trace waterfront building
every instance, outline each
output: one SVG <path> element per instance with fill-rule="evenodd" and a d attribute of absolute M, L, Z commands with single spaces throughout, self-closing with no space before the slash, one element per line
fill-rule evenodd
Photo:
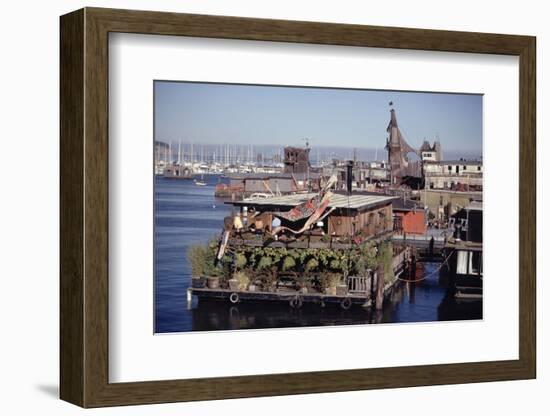
<path fill-rule="evenodd" d="M 469 205 L 473 201 L 481 201 L 483 197 L 482 191 L 466 191 L 446 189 L 425 189 L 419 192 L 420 200 L 428 210 L 431 218 L 440 223 L 449 221 L 452 216 L 461 209 Z"/>
<path fill-rule="evenodd" d="M 353 190 L 373 190 L 373 184 L 389 183 L 389 170 L 386 162 L 377 162 L 353 161 L 351 182 Z M 345 190 L 347 187 L 347 167 L 348 161 L 338 160 L 334 160 L 331 166 L 323 169 L 323 173 L 325 176 L 336 175 L 338 179 L 336 189 Z"/>
<path fill-rule="evenodd" d="M 483 208 L 481 202 L 473 202 L 453 215 L 451 223 L 454 229 L 453 235 L 446 243 L 444 252 L 447 259 L 448 269 L 452 278 L 455 290 L 455 297 L 462 299 L 477 299 L 482 297 L 483 275 Z"/>
<path fill-rule="evenodd" d="M 346 193 L 336 192 L 330 198 L 320 221 L 316 221 L 312 228 L 300 234 L 326 235 L 333 237 L 349 237 L 360 236 L 363 241 L 373 238 L 393 234 L 393 219 L 392 202 L 396 197 L 377 194 L 363 194 L 359 193 L 350 195 Z M 253 224 L 255 229 L 261 229 L 270 234 L 273 230 L 273 221 L 275 217 L 279 218 L 281 227 L 298 230 L 304 223 L 300 221 L 293 221 L 277 214 L 291 209 L 310 200 L 315 197 L 316 193 L 306 193 L 246 201 L 236 201 L 230 203 L 240 208 L 247 224 Z"/>
<path fill-rule="evenodd" d="M 433 161 L 427 160 L 423 162 L 423 171 L 425 182 L 425 188 L 430 189 L 444 189 L 468 191 L 481 191 L 483 187 L 483 166 L 481 161 L 467 160 L 461 160 L 439 161 Z"/>
<path fill-rule="evenodd" d="M 310 171 L 311 167 L 309 158 L 309 154 L 311 149 L 307 146 L 305 148 L 301 147 L 286 146 L 284 149 L 284 173 L 291 174 L 306 174 Z"/>
<path fill-rule="evenodd" d="M 427 228 L 427 213 L 423 205 L 420 201 L 416 201 L 404 198 L 397 198 L 392 201 L 392 206 L 394 222 L 394 230 L 396 234 L 405 235 L 411 234 L 416 235 L 425 235 Z"/>
<path fill-rule="evenodd" d="M 283 195 L 302 192 L 315 191 L 319 190 L 321 179 L 321 175 L 315 172 L 291 174 L 287 173 L 262 173 L 261 172 L 246 174 L 236 174 L 228 176 L 228 184 L 218 184 L 215 191 L 216 196 L 223 197 L 244 198 L 256 193 L 264 193 L 271 196 Z"/>
<path fill-rule="evenodd" d="M 171 179 L 193 179 L 193 170 L 189 167 L 178 164 L 170 164 L 164 167 L 163 173 L 163 177 Z"/>
<path fill-rule="evenodd" d="M 434 141 L 434 143 L 432 146 L 426 139 L 421 146 L 419 150 L 420 155 L 422 162 L 438 162 L 442 160 L 442 150 L 441 145 L 439 141 Z"/>

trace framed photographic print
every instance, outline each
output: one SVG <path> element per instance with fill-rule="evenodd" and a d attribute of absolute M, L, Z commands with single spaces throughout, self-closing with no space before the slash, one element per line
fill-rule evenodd
<path fill-rule="evenodd" d="M 90 8 L 61 16 L 61 398 L 84 407 L 216 399 L 535 378 L 536 373 L 535 294 L 535 41 L 534 37 Z"/>

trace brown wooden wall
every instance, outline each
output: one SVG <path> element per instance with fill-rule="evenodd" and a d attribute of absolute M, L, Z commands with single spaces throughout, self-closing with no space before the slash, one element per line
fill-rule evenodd
<path fill-rule="evenodd" d="M 392 210 L 391 203 L 386 206 L 376 209 L 365 211 L 358 214 L 349 216 L 345 215 L 332 215 L 328 217 L 329 233 L 340 236 L 346 236 L 361 230 L 368 236 L 373 236 L 385 231 L 390 231 L 393 229 Z"/>

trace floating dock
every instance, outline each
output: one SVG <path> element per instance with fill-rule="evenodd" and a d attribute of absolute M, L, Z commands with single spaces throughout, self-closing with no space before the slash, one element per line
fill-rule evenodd
<path fill-rule="evenodd" d="M 268 301 L 288 303 L 292 307 L 298 309 L 304 304 L 315 304 L 323 307 L 329 305 L 334 305 L 339 306 L 343 309 L 349 309 L 353 306 L 370 306 L 370 296 L 363 294 L 330 295 L 321 293 L 304 293 L 297 291 L 283 291 L 271 292 L 249 291 L 236 291 L 228 289 L 190 288 L 188 290 L 188 302 L 192 295 L 196 295 L 199 299 L 204 299 L 228 301 L 234 304 L 251 301 L 258 302 Z"/>

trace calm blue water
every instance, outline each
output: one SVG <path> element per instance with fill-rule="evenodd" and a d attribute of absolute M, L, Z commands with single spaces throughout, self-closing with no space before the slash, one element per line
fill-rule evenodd
<path fill-rule="evenodd" d="M 198 242 L 205 242 L 220 233 L 223 223 L 223 218 L 231 212 L 231 207 L 213 197 L 214 189 L 219 176 L 203 176 L 208 185 L 203 187 L 196 186 L 192 180 L 155 178 L 155 333 L 238 329 L 315 326 L 374 323 L 421 322 L 444 320 L 481 319 L 481 302 L 469 302 L 457 303 L 452 296 L 447 296 L 447 281 L 436 274 L 421 282 L 404 284 L 396 290 L 381 312 L 371 312 L 358 308 L 345 311 L 335 307 L 320 308 L 316 305 L 306 305 L 297 311 L 284 304 L 258 303 L 242 303 L 238 305 L 222 302 L 193 302 L 192 309 L 188 309 L 186 295 L 191 279 L 190 268 L 186 260 L 188 247 Z M 427 274 L 439 267 L 437 263 L 424 263 L 418 266 L 417 277 Z"/>

